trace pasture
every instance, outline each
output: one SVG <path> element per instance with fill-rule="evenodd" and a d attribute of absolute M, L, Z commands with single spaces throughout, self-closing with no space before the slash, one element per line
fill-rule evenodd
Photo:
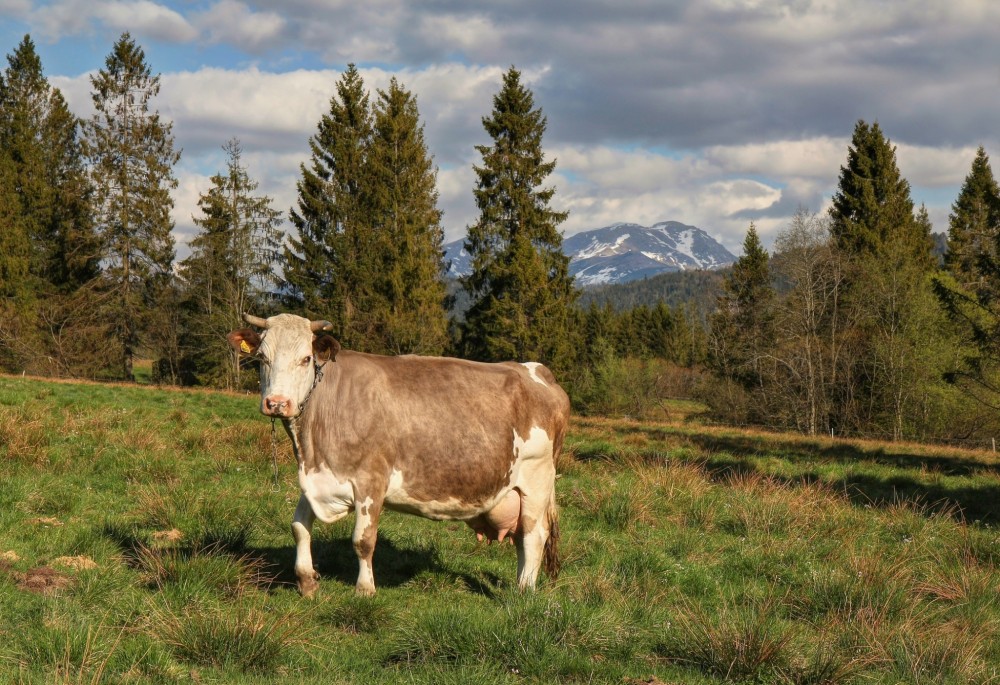
<path fill-rule="evenodd" d="M 670 405 L 669 420 L 653 423 L 575 417 L 559 469 L 563 571 L 555 583 L 544 578 L 535 594 L 515 591 L 515 553 L 511 545 L 484 545 L 463 523 L 437 523 L 390 512 L 382 518 L 374 565 L 378 594 L 373 600 L 354 597 L 356 558 L 349 542 L 354 519 L 314 527 L 314 557 L 323 579 L 317 601 L 302 600 L 295 591 L 290 523 L 298 492 L 289 442 L 279 427 L 279 485 L 271 480 L 271 423 L 257 413 L 257 396 L 0 377 L 0 683 L 619 683 L 632 684 L 777 683 L 1000 683 L 1000 462 L 993 453 L 749 432 L 703 425 L 691 404 Z"/>

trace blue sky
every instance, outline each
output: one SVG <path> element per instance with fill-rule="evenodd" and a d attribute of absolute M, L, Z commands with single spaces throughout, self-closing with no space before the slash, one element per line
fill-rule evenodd
<path fill-rule="evenodd" d="M 1000 40 L 1000 4 L 978 0 L 675 0 L 511 0 L 491 3 L 460 0 L 291 0 L 282 3 L 247 0 L 50 0 L 0 0 L 0 41 L 8 54 L 27 32 L 35 42 L 46 73 L 80 116 L 90 116 L 90 74 L 99 69 L 122 31 L 129 31 L 146 53 L 148 64 L 163 80 L 156 106 L 172 123 L 181 154 L 174 214 L 180 254 L 193 232 L 197 198 L 224 163 L 222 145 L 233 136 L 241 139 L 249 171 L 282 212 L 294 204 L 299 165 L 308 159 L 308 143 L 347 63 L 357 63 L 369 89 L 384 88 L 393 74 L 417 96 L 430 150 L 439 168 L 440 199 L 447 239 L 457 239 L 475 218 L 472 165 L 479 160 L 473 146 L 487 141 L 481 125 L 506 67 L 517 65 L 548 118 L 545 151 L 557 160 L 554 207 L 570 211 L 566 234 L 623 221 L 650 224 L 668 219 L 698 225 L 736 252 L 752 219 L 768 246 L 799 207 L 821 212 L 828 207 L 856 120 L 877 121 L 896 146 L 898 163 L 918 203 L 926 202 L 936 231 L 946 231 L 948 212 L 980 144 L 992 155 L 1000 154 Z"/>

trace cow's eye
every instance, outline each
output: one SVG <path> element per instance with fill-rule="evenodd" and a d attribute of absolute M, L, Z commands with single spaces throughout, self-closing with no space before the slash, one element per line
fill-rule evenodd
<path fill-rule="evenodd" d="M 311 356 L 307 356 L 302 359 L 301 363 L 303 366 L 307 365 L 312 361 L 312 357 Z"/>

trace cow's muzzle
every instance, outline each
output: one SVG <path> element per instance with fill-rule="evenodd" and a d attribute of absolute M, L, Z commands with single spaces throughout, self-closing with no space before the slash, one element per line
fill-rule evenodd
<path fill-rule="evenodd" d="M 268 416 L 280 418 L 292 418 L 295 414 L 295 403 L 291 398 L 280 395 L 269 395 L 263 399 L 262 406 L 262 413 Z"/>

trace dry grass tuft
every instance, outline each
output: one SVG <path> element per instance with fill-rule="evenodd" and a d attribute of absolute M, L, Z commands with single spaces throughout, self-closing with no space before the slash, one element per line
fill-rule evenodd
<path fill-rule="evenodd" d="M 97 568 L 98 564 L 90 557 L 82 555 L 76 556 L 62 556 L 55 559 L 51 562 L 53 565 L 65 567 L 74 570 L 89 570 Z"/>
<path fill-rule="evenodd" d="M 45 464 L 48 460 L 47 449 L 50 443 L 50 429 L 40 417 L 31 415 L 25 407 L 12 407 L 0 406 L 0 457 L 33 465 Z"/>

